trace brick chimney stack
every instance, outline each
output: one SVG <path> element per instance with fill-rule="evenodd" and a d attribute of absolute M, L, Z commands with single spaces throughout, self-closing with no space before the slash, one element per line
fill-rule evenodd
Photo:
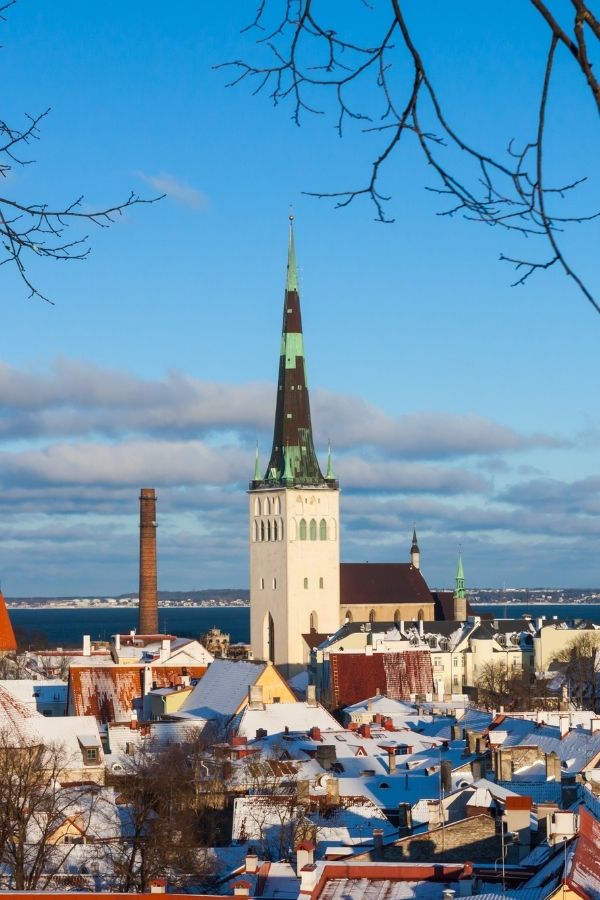
<path fill-rule="evenodd" d="M 139 585 L 139 620 L 138 633 L 143 634 L 158 634 L 157 575 L 156 538 L 156 497 L 154 488 L 142 488 L 140 495 L 140 562 Z"/>

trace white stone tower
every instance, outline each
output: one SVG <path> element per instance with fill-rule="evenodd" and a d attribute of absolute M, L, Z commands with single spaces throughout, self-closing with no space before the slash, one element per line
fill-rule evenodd
<path fill-rule="evenodd" d="M 330 452 L 326 475 L 322 474 L 314 449 L 307 384 L 292 221 L 290 216 L 289 247 L 277 396 L 272 452 L 266 472 L 262 476 L 257 455 L 254 478 L 250 483 L 249 508 L 251 641 L 254 658 L 270 660 L 290 676 L 307 662 L 307 654 L 302 635 L 312 632 L 333 633 L 340 625 L 339 566 L 339 486 L 332 469 Z"/>

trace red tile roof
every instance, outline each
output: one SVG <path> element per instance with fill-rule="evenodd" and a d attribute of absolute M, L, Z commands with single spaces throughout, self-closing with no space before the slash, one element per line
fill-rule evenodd
<path fill-rule="evenodd" d="M 354 604 L 367 604 L 432 603 L 432 595 L 420 571 L 409 563 L 340 563 L 340 601 L 341 605 Z"/>
<path fill-rule="evenodd" d="M 4 595 L 0 589 L 0 652 L 14 652 L 18 649 L 14 633 L 5 602 Z"/>
<path fill-rule="evenodd" d="M 77 715 L 92 715 L 100 722 L 129 722 L 133 708 L 140 712 L 144 694 L 144 665 L 116 665 L 94 666 L 71 665 L 69 671 L 69 707 Z M 158 687 L 167 687 L 175 683 L 184 673 L 193 679 L 200 679 L 206 671 L 206 667 L 161 666 L 153 664 L 151 668 L 151 681 Z"/>
<path fill-rule="evenodd" d="M 599 856 L 600 840 L 600 822 L 582 805 L 579 810 L 579 836 L 577 840 L 572 866 L 567 878 L 567 881 L 572 888 L 583 897 L 597 896 L 600 891 L 600 860 Z"/>
<path fill-rule="evenodd" d="M 433 677 L 430 651 L 416 650 L 402 652 L 367 655 L 339 652 L 330 654 L 330 686 L 333 707 L 350 705 L 370 696 L 375 696 L 378 690 L 390 698 L 398 700 L 408 700 L 412 693 L 424 694 L 433 692 Z"/>

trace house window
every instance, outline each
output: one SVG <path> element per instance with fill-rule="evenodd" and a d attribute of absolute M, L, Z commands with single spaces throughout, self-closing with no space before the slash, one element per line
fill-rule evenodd
<path fill-rule="evenodd" d="M 309 527 L 309 534 L 310 540 L 317 540 L 317 523 L 315 519 L 311 519 Z"/>
<path fill-rule="evenodd" d="M 320 540 L 327 540 L 327 524 L 325 519 L 321 519 L 319 525 L 319 536 Z"/>
<path fill-rule="evenodd" d="M 434 657 L 434 665 L 437 666 L 441 666 L 442 662 L 440 657 Z"/>
<path fill-rule="evenodd" d="M 92 765 L 98 762 L 98 750 L 97 746 L 92 748 L 85 748 L 85 763 L 91 765 Z"/>
<path fill-rule="evenodd" d="M 307 540 L 307 524 L 305 519 L 301 519 L 299 525 L 299 540 Z"/>
<path fill-rule="evenodd" d="M 458 659 L 455 657 L 453 661 L 453 665 L 454 667 L 458 667 Z"/>
<path fill-rule="evenodd" d="M 369 622 L 373 623 L 376 619 L 376 614 L 374 610 L 371 610 L 369 614 Z"/>

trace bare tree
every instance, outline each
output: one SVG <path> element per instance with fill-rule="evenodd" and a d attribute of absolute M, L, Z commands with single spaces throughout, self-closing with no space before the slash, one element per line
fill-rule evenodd
<path fill-rule="evenodd" d="M 85 833 L 94 809 L 94 788 L 87 784 L 71 786 L 67 791 L 61 785 L 68 771 L 68 760 L 62 747 L 44 745 L 3 729 L 0 733 L 0 864 L 5 873 L 6 887 L 18 890 L 44 890 L 54 882 L 57 874 L 62 871 L 75 845 L 57 840 L 57 833 L 73 815 L 77 815 L 79 828 Z"/>
<path fill-rule="evenodd" d="M 547 708 L 555 705 L 549 691 L 547 681 L 523 669 L 509 671 L 504 660 L 486 662 L 481 669 L 476 683 L 478 703 L 492 709 L 497 709 L 501 706 L 508 710 L 517 710 L 524 711 L 541 708 Z"/>
<path fill-rule="evenodd" d="M 41 200 L 24 202 L 8 196 L 0 195 L 0 266 L 9 265 L 15 268 L 30 297 L 36 296 L 48 302 L 53 303 L 35 284 L 30 273 L 30 263 L 36 259 L 69 260 L 84 260 L 90 252 L 86 229 L 93 225 L 102 228 L 108 227 L 130 207 L 143 203 L 151 203 L 160 198 L 144 199 L 131 191 L 127 198 L 120 202 L 90 210 L 85 208 L 83 193 L 65 204 L 55 206 Z M 0 117 L 0 182 L 7 179 L 14 167 L 27 167 L 35 161 L 29 156 L 31 147 L 40 137 L 40 127 L 51 110 L 47 109 L 34 115 L 25 114 L 22 124 L 9 124 Z M 0 20 L 5 21 L 4 14 L 17 0 L 9 0 L 0 7 Z"/>
<path fill-rule="evenodd" d="M 198 767 L 199 749 L 194 744 L 172 745 L 161 748 L 149 738 L 139 746 L 125 764 L 125 771 L 116 782 L 124 829 L 121 841 L 105 846 L 106 861 L 118 889 L 127 892 L 148 890 L 150 881 L 158 876 L 168 876 L 171 885 L 188 887 L 206 882 L 212 873 L 212 864 L 206 848 L 215 844 L 219 820 L 218 803 L 214 803 L 216 774 Z M 204 781 L 204 790 L 197 783 Z"/>
<path fill-rule="evenodd" d="M 563 5 L 564 22 L 559 20 L 543 0 L 525 0 L 522 6 L 548 37 L 545 58 L 539 61 L 539 100 L 533 113 L 529 138 L 519 144 L 510 139 L 505 154 L 496 154 L 474 144 L 449 119 L 441 93 L 422 48 L 417 30 L 411 23 L 409 5 L 401 0 L 383 0 L 379 3 L 357 2 L 354 12 L 362 9 L 363 19 L 357 25 L 355 17 L 335 13 L 335 7 L 315 0 L 260 0 L 254 20 L 245 30 L 256 31 L 263 58 L 259 63 L 240 59 L 223 64 L 236 70 L 230 86 L 249 79 L 256 93 L 267 92 L 275 104 L 290 102 L 295 124 L 299 125 L 305 113 L 325 113 L 329 95 L 333 98 L 335 125 L 340 136 L 352 125 L 380 140 L 365 183 L 347 190 L 309 192 L 314 196 L 333 198 L 340 208 L 364 197 L 372 203 L 377 221 L 392 222 L 381 184 L 383 174 L 401 143 L 412 139 L 436 179 L 430 189 L 449 202 L 440 215 L 464 215 L 467 219 L 526 237 L 539 236 L 545 241 L 546 256 L 540 259 L 500 255 L 517 269 L 516 285 L 524 284 L 535 271 L 559 266 L 570 277 L 598 313 L 600 305 L 564 255 L 559 242 L 560 233 L 572 223 L 583 223 L 600 215 L 597 211 L 574 214 L 558 203 L 587 179 L 567 177 L 561 186 L 549 183 L 544 164 L 545 139 L 549 116 L 560 121 L 560 111 L 549 107 L 551 82 L 556 78 L 557 56 L 565 53 L 588 90 L 592 108 L 600 112 L 600 87 L 592 65 L 600 37 L 600 24 L 587 0 L 571 0 Z M 436 16 L 427 9 L 429 32 L 436 28 Z"/>
<path fill-rule="evenodd" d="M 554 656 L 554 660 L 565 675 L 569 687 L 571 699 L 581 708 L 588 708 L 596 711 L 598 706 L 598 682 L 600 659 L 600 634 L 587 631 L 575 636 L 571 642 Z"/>

